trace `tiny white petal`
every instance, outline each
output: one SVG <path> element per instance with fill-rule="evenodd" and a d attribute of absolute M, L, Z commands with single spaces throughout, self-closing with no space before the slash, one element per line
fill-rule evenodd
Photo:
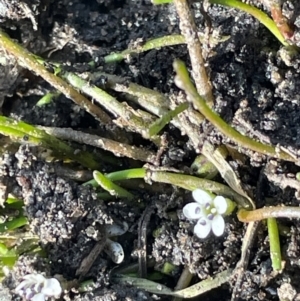
<path fill-rule="evenodd" d="M 213 204 L 216 209 L 219 215 L 220 213 L 221 215 L 225 213 L 228 207 L 228 205 L 226 199 L 222 196 L 218 196 L 213 200 Z"/>
<path fill-rule="evenodd" d="M 43 275 L 39 274 L 28 274 L 24 276 L 23 279 L 27 281 L 31 281 L 33 283 L 43 282 L 46 278 Z"/>
<path fill-rule="evenodd" d="M 29 287 L 31 283 L 29 282 L 23 281 L 16 287 L 15 292 L 18 294 L 23 293 L 23 289 L 28 287 L 28 285 Z"/>
<path fill-rule="evenodd" d="M 35 293 L 31 288 L 27 288 L 24 292 L 24 296 L 26 300 L 31 300 L 31 298 L 35 295 L 36 291 Z"/>
<path fill-rule="evenodd" d="M 45 301 L 45 295 L 41 293 L 39 293 L 35 295 L 29 300 L 34 301 Z"/>
<path fill-rule="evenodd" d="M 192 195 L 195 201 L 201 205 L 205 206 L 207 204 L 211 204 L 213 200 L 213 198 L 209 193 L 204 190 L 200 189 L 194 189 L 196 190 L 192 191 Z"/>
<path fill-rule="evenodd" d="M 217 236 L 221 236 L 224 232 L 225 228 L 225 223 L 224 218 L 220 215 L 219 214 L 215 216 L 214 217 L 212 221 L 212 229 L 213 233 Z"/>
<path fill-rule="evenodd" d="M 120 244 L 109 239 L 107 239 L 104 249 L 104 250 L 114 263 L 119 264 L 124 260 L 124 253 L 123 248 Z"/>
<path fill-rule="evenodd" d="M 197 203 L 195 202 L 191 202 L 193 203 L 189 203 L 183 207 L 183 213 L 186 218 L 192 220 L 201 218 L 204 214 L 203 213 L 202 207 Z"/>
<path fill-rule="evenodd" d="M 34 287 L 44 282 L 45 278 L 45 277 L 39 274 L 28 274 L 24 276 L 22 282 L 16 287 L 15 292 L 18 294 L 22 294 L 22 290 L 26 289 L 33 286 Z"/>
<path fill-rule="evenodd" d="M 60 284 L 58 280 L 54 278 L 50 278 L 45 280 L 44 285 L 41 291 L 41 293 L 45 295 L 46 296 L 51 297 L 53 296 L 57 298 L 60 297 L 61 293 L 62 293 L 62 289 Z"/>
<path fill-rule="evenodd" d="M 202 217 L 197 223 L 194 228 L 194 234 L 198 236 L 198 237 L 202 239 L 207 237 L 211 230 L 212 224 L 212 222 L 205 217 Z"/>
<path fill-rule="evenodd" d="M 44 284 L 43 282 L 38 282 L 33 286 L 32 287 L 33 291 L 36 293 L 40 293 L 42 288 Z"/>

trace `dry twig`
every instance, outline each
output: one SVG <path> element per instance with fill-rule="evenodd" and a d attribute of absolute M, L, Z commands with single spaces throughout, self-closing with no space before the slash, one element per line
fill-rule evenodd
<path fill-rule="evenodd" d="M 205 62 L 203 58 L 201 44 L 198 36 L 196 24 L 195 23 L 193 17 L 186 0 L 173 0 L 180 20 L 180 30 L 186 41 L 191 61 L 193 78 L 194 78 L 198 93 L 204 98 L 209 106 L 212 107 L 214 102 L 214 98 L 212 92 L 212 87 L 209 79 L 206 72 L 205 67 Z"/>
<path fill-rule="evenodd" d="M 143 162 L 154 163 L 156 160 L 156 155 L 152 152 L 148 150 L 134 146 L 129 145 L 124 143 L 120 143 L 113 140 L 90 134 L 74 130 L 70 128 L 44 127 L 39 127 L 48 133 L 48 134 L 60 139 L 74 141 L 79 143 L 93 146 L 112 152 L 115 156 L 122 157 L 126 157 L 131 158 L 135 160 L 139 160 Z"/>

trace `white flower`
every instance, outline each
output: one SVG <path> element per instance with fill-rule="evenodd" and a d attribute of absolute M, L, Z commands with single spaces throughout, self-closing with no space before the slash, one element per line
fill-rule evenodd
<path fill-rule="evenodd" d="M 198 220 L 194 228 L 194 233 L 200 238 L 206 238 L 211 230 L 217 236 L 221 236 L 224 232 L 225 227 L 225 223 L 224 219 L 222 215 L 226 212 L 228 208 L 228 204 L 226 200 L 223 196 L 216 196 L 205 191 L 201 189 L 197 189 L 192 192 L 193 197 L 196 202 L 190 203 L 183 207 L 183 213 L 187 219 L 192 220 Z"/>
<path fill-rule="evenodd" d="M 23 277 L 23 281 L 16 287 L 15 292 L 26 300 L 37 301 L 43 301 L 47 300 L 52 297 L 59 298 L 62 292 L 61 286 L 58 280 L 54 278 L 48 279 L 40 274 L 29 274 Z"/>

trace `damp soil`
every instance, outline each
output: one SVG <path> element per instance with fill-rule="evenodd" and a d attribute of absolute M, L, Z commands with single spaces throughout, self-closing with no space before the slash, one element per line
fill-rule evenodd
<path fill-rule="evenodd" d="M 241 256 L 241 247 L 246 228 L 234 215 L 227 218 L 224 236 L 217 238 L 212 236 L 202 241 L 193 234 L 193 225 L 182 216 L 182 207 L 193 199 L 190 193 L 169 186 L 134 184 L 135 203 L 127 203 L 118 199 L 109 202 L 99 199 L 94 189 L 61 172 L 59 168 L 60 162 L 47 162 L 37 149 L 25 143 L 14 151 L 3 153 L 0 170 L 1 178 L 12 193 L 24 200 L 31 231 L 39 237 L 41 246 L 47 254 L 46 259 L 24 253 L 1 285 L 0 300 L 21 300 L 12 292 L 23 275 L 34 272 L 43 272 L 51 276 L 59 274 L 69 281 L 76 279 L 76 271 L 95 245 L 95 237 L 90 233 L 100 231 L 103 225 L 115 222 L 128 222 L 129 232 L 115 239 L 123 246 L 125 253 L 124 266 L 137 262 L 138 246 L 138 231 L 140 219 L 149 206 L 153 212 L 147 225 L 147 254 L 155 263 L 148 273 L 158 270 L 168 261 L 176 266 L 174 274 L 162 277 L 162 283 L 174 288 L 184 267 L 188 266 L 194 275 L 193 283 L 236 266 Z M 173 60 L 178 57 L 190 65 L 185 45 L 163 48 L 132 56 L 124 61 L 109 65 L 101 64 L 101 58 L 110 53 L 124 50 L 134 43 L 142 43 L 149 39 L 179 32 L 178 19 L 173 6 L 153 6 L 150 1 L 62 0 L 7 1 L 0 0 L 0 27 L 30 51 L 50 60 L 61 62 L 77 71 L 86 67 L 91 60 L 98 60 L 101 70 L 177 98 L 180 92 L 174 83 Z M 209 49 L 207 56 L 208 69 L 215 97 L 215 109 L 227 122 L 231 123 L 240 131 L 263 142 L 282 146 L 298 158 L 300 141 L 300 56 L 289 57 L 274 36 L 254 18 L 243 12 L 219 6 L 212 6 L 207 10 L 213 29 L 219 36 L 228 38 Z M 63 96 L 42 107 L 35 106 L 38 100 L 53 89 L 40 78 L 18 66 L 13 61 L 1 69 L 0 103 L 4 115 L 33 124 L 45 126 L 67 127 L 96 133 L 104 129 L 91 116 Z M 285 267 L 280 274 L 273 273 L 265 224 L 260 225 L 249 253 L 249 261 L 235 300 L 299 300 L 300 243 L 299 222 L 295 220 L 280 220 L 282 253 Z M 258 207 L 281 204 L 298 206 L 300 201 L 296 175 L 300 167 L 246 151 L 242 160 L 228 160 L 243 182 L 253 194 Z M 111 277 L 116 267 L 109 257 L 101 253 L 84 279 L 94 279 L 95 286 L 92 292 L 79 293 L 75 290 L 66 293 L 61 299 L 82 301 L 99 300 L 172 300 L 170 297 L 152 294 L 136 288 L 113 282 Z M 193 174 L 190 166 L 201 148 L 195 149 L 185 136 L 171 125 L 165 129 L 168 143 L 160 161 L 160 167 L 174 168 Z M 205 294 L 194 300 L 231 300 L 235 280 Z M 223 143 L 235 146 L 205 121 L 198 135 L 216 145 Z M 103 162 L 103 173 L 143 165 L 143 163 L 119 158 L 117 163 Z M 297 24 L 300 19 L 296 1 L 286 1 L 283 6 L 285 14 Z M 205 31 L 207 27 L 198 5 L 194 2 L 193 9 L 199 31 Z M 128 140 L 137 145 L 141 144 L 153 150 L 155 146 L 128 132 Z M 254 1 L 255 6 L 264 8 L 260 2 Z M 147 204 L 146 208 L 137 204 Z"/>

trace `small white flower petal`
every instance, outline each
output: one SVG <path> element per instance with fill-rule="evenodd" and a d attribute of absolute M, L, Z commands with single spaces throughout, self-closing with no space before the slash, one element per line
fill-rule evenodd
<path fill-rule="evenodd" d="M 22 282 L 16 287 L 15 292 L 18 294 L 22 294 L 25 289 L 33 287 L 34 289 L 35 287 L 35 286 L 40 284 L 44 282 L 45 281 L 45 277 L 39 274 L 28 274 L 24 276 Z"/>
<path fill-rule="evenodd" d="M 22 294 L 24 289 L 25 289 L 31 285 L 31 283 L 29 282 L 23 281 L 16 287 L 15 292 L 18 294 Z"/>
<path fill-rule="evenodd" d="M 224 233 L 225 227 L 225 223 L 224 218 L 220 215 L 219 214 L 215 216 L 214 217 L 212 221 L 212 230 L 215 236 L 220 236 Z"/>
<path fill-rule="evenodd" d="M 40 274 L 28 274 L 23 277 L 24 280 L 29 281 L 33 283 L 39 283 L 45 281 L 46 278 L 42 275 Z"/>
<path fill-rule="evenodd" d="M 51 279 L 47 279 L 44 281 L 44 285 L 41 291 L 41 293 L 48 297 L 53 297 L 57 298 L 60 297 L 61 293 L 62 293 L 62 289 L 60 284 L 58 280 L 54 278 L 49 278 Z"/>
<path fill-rule="evenodd" d="M 204 214 L 203 213 L 202 207 L 197 203 L 195 202 L 191 202 L 193 203 L 189 203 L 183 207 L 183 213 L 186 218 L 192 220 L 202 218 Z"/>
<path fill-rule="evenodd" d="M 31 298 L 37 293 L 35 292 L 30 288 L 27 288 L 24 292 L 23 296 L 24 296 L 26 300 L 31 300 Z"/>
<path fill-rule="evenodd" d="M 45 295 L 41 293 L 39 293 L 35 295 L 29 300 L 34 301 L 45 301 Z"/>
<path fill-rule="evenodd" d="M 124 254 L 123 247 L 118 243 L 109 239 L 107 239 L 104 249 L 104 250 L 114 263 L 119 264 L 124 260 Z"/>
<path fill-rule="evenodd" d="M 211 230 L 212 225 L 212 221 L 208 220 L 206 217 L 202 217 L 197 223 L 194 228 L 194 234 L 198 236 L 199 238 L 203 239 L 207 237 Z"/>
<path fill-rule="evenodd" d="M 228 205 L 226 199 L 222 196 L 218 196 L 213 200 L 213 204 L 217 211 L 217 213 L 222 215 L 223 214 L 227 211 Z"/>
<path fill-rule="evenodd" d="M 37 283 L 33 286 L 32 287 L 33 291 L 36 293 L 40 293 L 42 288 L 44 284 L 43 282 L 39 282 Z"/>
<path fill-rule="evenodd" d="M 204 190 L 200 189 L 194 189 L 196 190 L 192 191 L 192 195 L 195 201 L 200 204 L 200 205 L 205 206 L 208 204 L 211 204 L 213 200 L 213 198 L 209 193 Z"/>

